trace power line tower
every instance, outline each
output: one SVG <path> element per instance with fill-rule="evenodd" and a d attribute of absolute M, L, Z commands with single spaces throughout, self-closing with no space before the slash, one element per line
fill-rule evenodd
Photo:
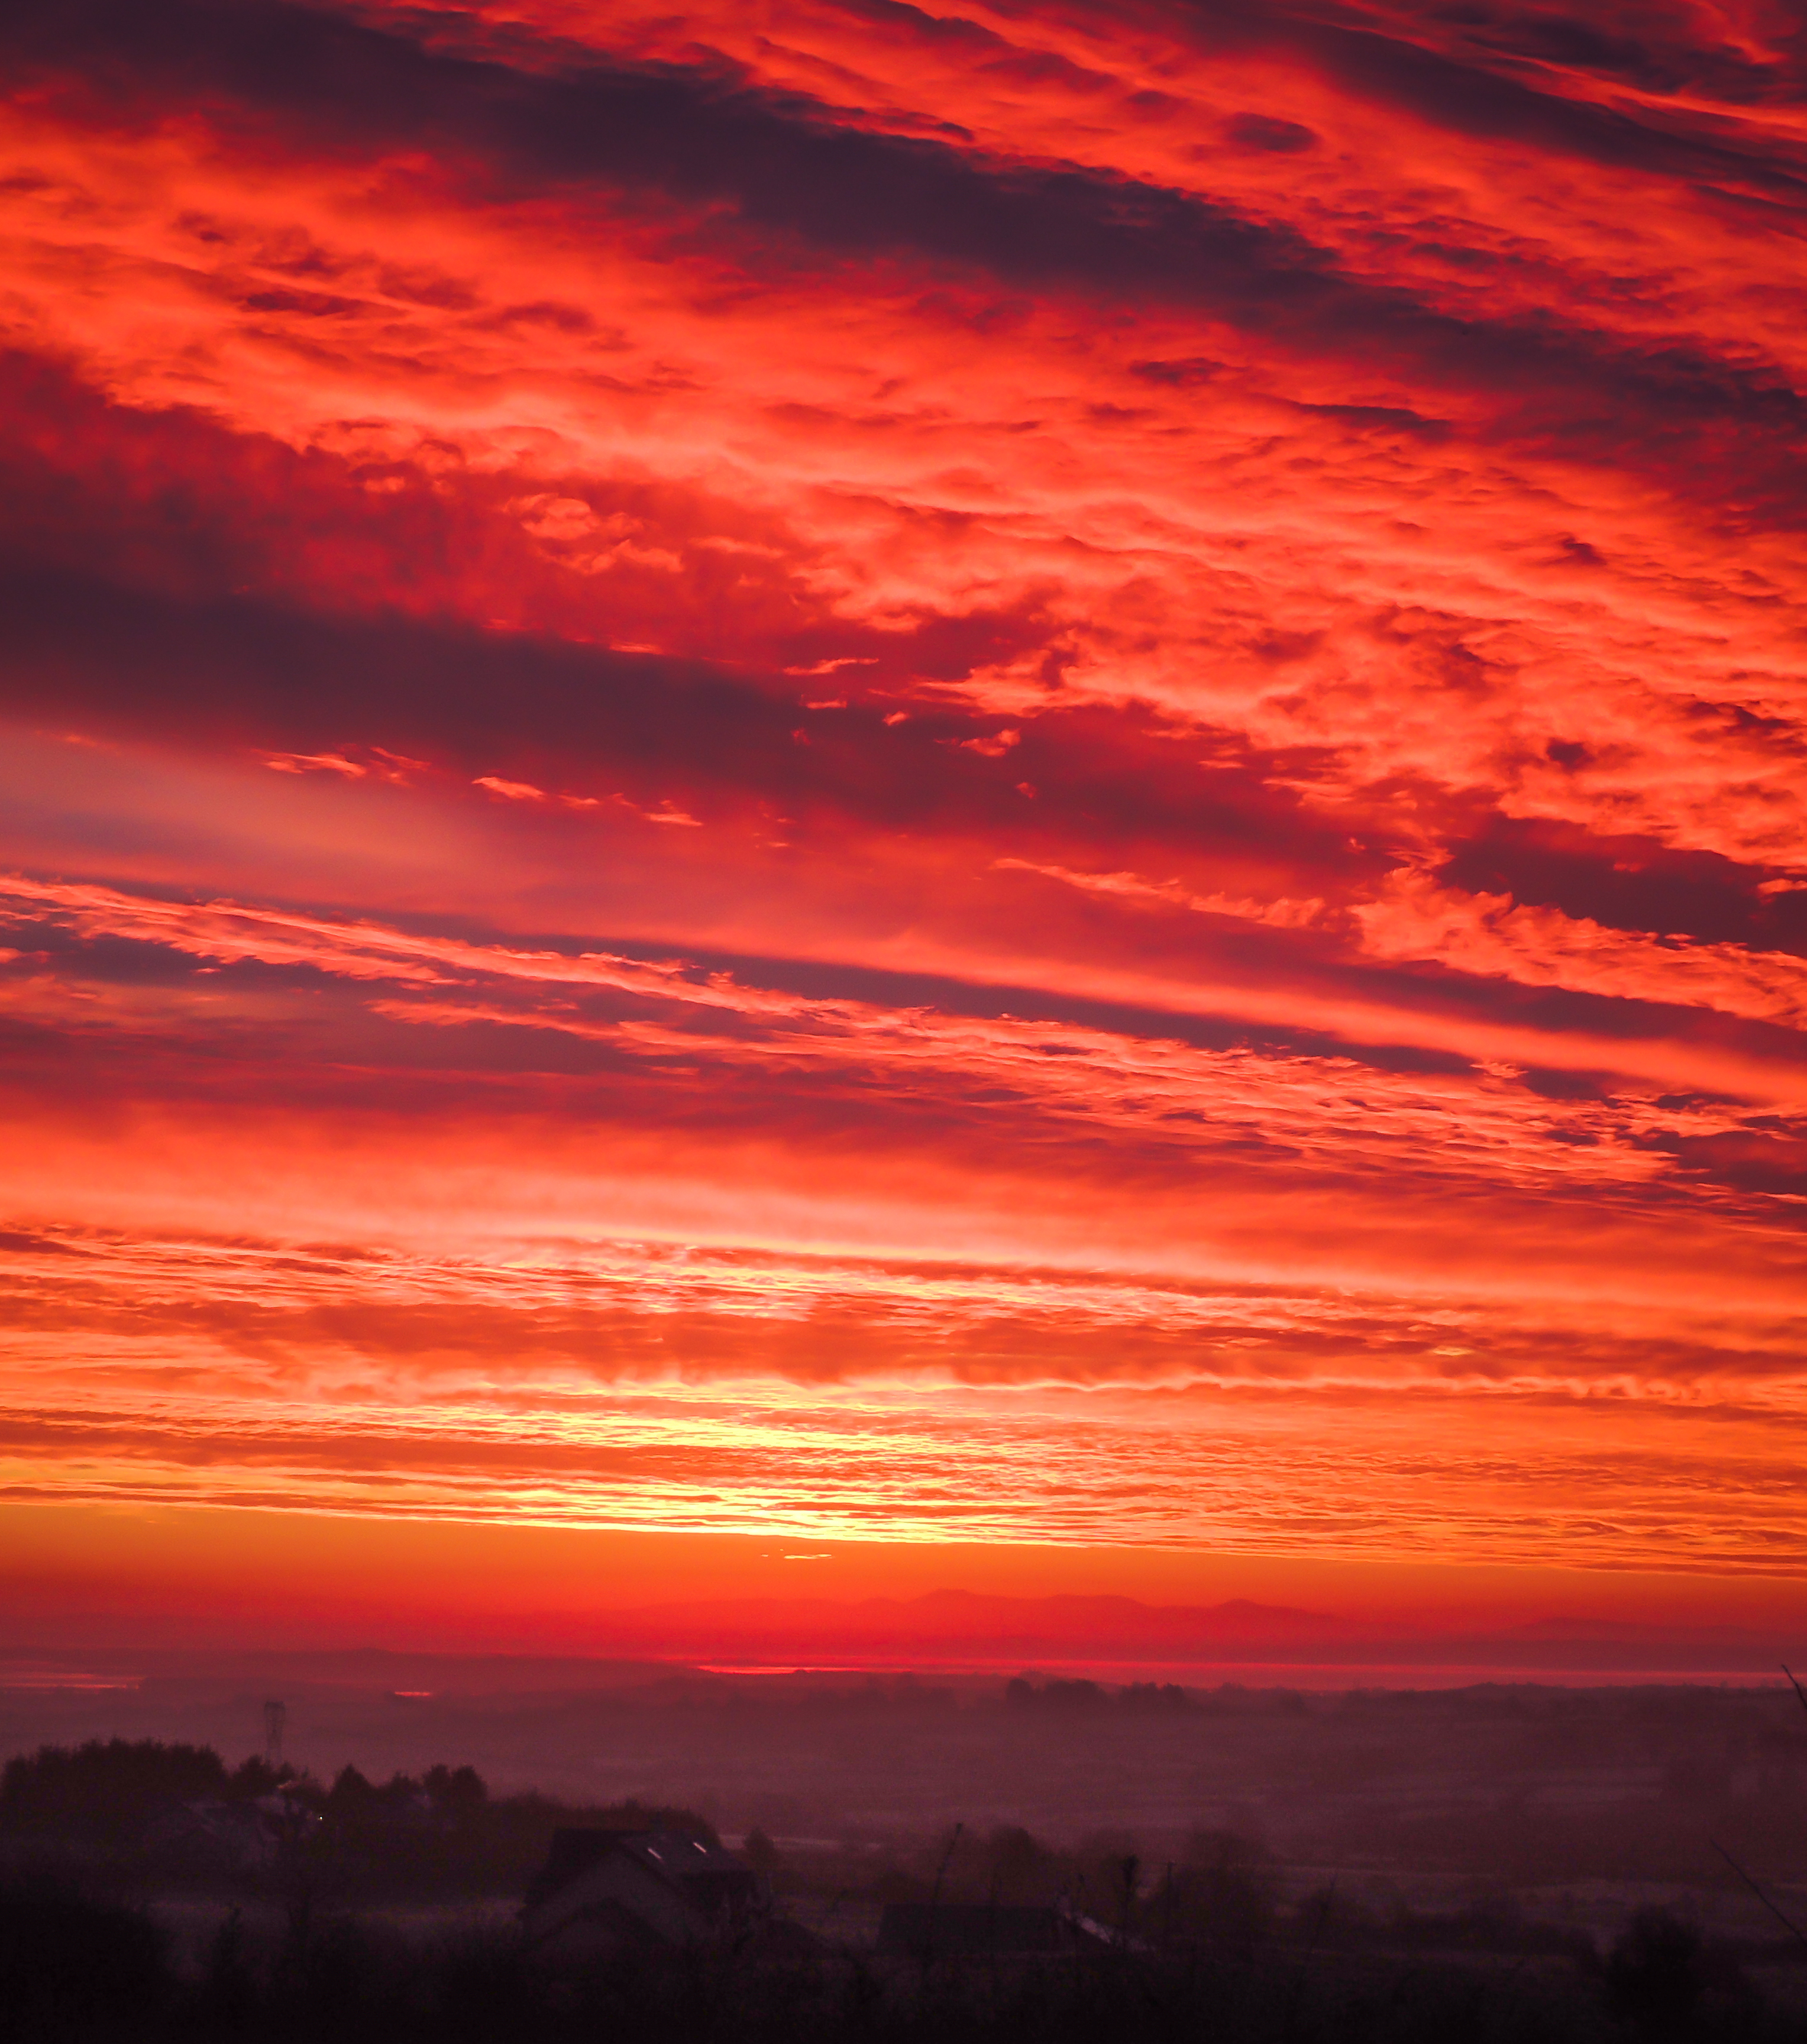
<path fill-rule="evenodd" d="M 283 1763 L 283 1737 L 286 1722 L 286 1704 L 281 1700 L 269 1700 L 263 1705 L 265 1733 L 265 1762 L 272 1771 L 279 1769 Z"/>

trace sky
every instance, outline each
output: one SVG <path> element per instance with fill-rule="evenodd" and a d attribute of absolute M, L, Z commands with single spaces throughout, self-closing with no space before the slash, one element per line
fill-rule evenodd
<path fill-rule="evenodd" d="M 279 1618 L 299 1581 L 329 1631 L 417 1615 L 487 1640 L 527 1605 L 582 1639 L 595 1612 L 674 1596 L 1069 1589 L 1450 1614 L 1748 1615 L 1806 1631 L 1807 954 L 1807 16 L 1798 0 L 1385 1 L 702 0 L 702 4 L 68 0 L 0 13 L 0 1510 L 7 1610 Z"/>

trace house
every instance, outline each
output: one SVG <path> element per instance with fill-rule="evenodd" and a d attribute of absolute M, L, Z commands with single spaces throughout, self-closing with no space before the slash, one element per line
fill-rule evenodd
<path fill-rule="evenodd" d="M 321 1818 L 286 1785 L 273 1793 L 247 1802 L 205 1799 L 171 1806 L 154 1818 L 143 1838 L 147 1850 L 167 1869 L 198 1876 L 247 1875 L 267 1869 L 321 1823 Z"/>
<path fill-rule="evenodd" d="M 876 1948 L 879 1954 L 921 1960 L 999 1956 L 1048 1955 L 1103 1950 L 1126 1943 L 1121 1934 L 1065 1907 L 928 1902 L 887 1904 L 880 1923 Z"/>
<path fill-rule="evenodd" d="M 602 1957 L 628 1950 L 679 1950 L 749 1932 L 762 1916 L 763 1885 L 755 1872 L 736 1854 L 696 1835 L 671 1832 L 563 1829 L 555 1831 L 548 1861 L 529 1889 L 522 1919 L 527 1947 L 539 1954 L 569 1959 Z"/>
<path fill-rule="evenodd" d="M 240 1874 L 256 1872 L 274 1865 L 293 1827 L 287 1808 L 273 1796 L 252 1802 L 230 1803 L 217 1800 L 194 1800 L 172 1807 L 153 1819 L 144 1836 L 147 1850 L 170 1867 L 198 1874 Z"/>

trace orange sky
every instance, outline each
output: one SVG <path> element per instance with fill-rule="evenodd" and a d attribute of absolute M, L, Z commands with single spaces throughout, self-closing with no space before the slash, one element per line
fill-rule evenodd
<path fill-rule="evenodd" d="M 499 1640 L 510 1610 L 590 1644 L 590 1611 L 675 1596 L 767 1594 L 771 1543 L 829 1543 L 821 1595 L 964 1585 L 1450 1613 L 1729 1614 L 1806 1627 L 1807 1278 L 1807 41 L 1780 0 L 1551 7 L 735 1 L 671 13 L 556 0 L 432 6 L 75 0 L 5 25 L 0 196 L 0 1500 L 16 1612 L 253 1610 L 273 1542 L 354 1631 L 405 1606 Z M 555 1568 L 521 1529 L 583 1531 Z"/>

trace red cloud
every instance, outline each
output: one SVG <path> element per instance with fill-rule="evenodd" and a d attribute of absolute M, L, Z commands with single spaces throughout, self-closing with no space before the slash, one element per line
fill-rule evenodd
<path fill-rule="evenodd" d="M 1807 639 L 1799 49 L 1759 10 L 1596 7 L 1579 36 L 1545 8 L 1159 10 L 788 8 L 782 36 L 721 0 L 667 22 L 533 0 L 503 8 L 75 0 L 5 25 L 0 406 L 3 893 L 14 1314 L 0 1354 L 13 1440 L 44 1495 L 913 1535 L 1440 1551 L 1465 1559 L 1793 1566 L 1759 1508 L 1798 1417 L 1807 884 Z"/>

